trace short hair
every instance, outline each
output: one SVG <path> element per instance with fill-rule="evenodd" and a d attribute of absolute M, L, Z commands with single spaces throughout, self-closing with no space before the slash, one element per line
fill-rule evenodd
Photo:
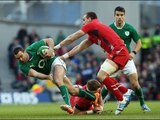
<path fill-rule="evenodd" d="M 97 16 L 95 12 L 87 12 L 86 14 L 86 18 L 91 18 L 93 21 L 93 19 L 97 19 Z"/>
<path fill-rule="evenodd" d="M 13 49 L 13 53 L 14 55 L 18 54 L 19 51 L 24 51 L 24 50 L 21 46 L 17 46 Z"/>
<path fill-rule="evenodd" d="M 99 81 L 97 80 L 90 80 L 87 82 L 87 86 L 88 90 L 92 91 L 96 91 L 97 89 L 101 87 L 101 85 Z"/>
<path fill-rule="evenodd" d="M 115 8 L 114 13 L 115 15 L 116 11 L 124 12 L 125 14 L 125 10 L 124 7 L 119 6 Z"/>

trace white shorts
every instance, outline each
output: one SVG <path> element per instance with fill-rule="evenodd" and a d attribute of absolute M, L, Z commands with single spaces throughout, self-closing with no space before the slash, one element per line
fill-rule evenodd
<path fill-rule="evenodd" d="M 106 61 L 108 60 L 105 60 L 101 66 L 100 69 L 101 70 L 105 71 L 108 75 L 109 75 L 113 74 L 116 70 L 116 68 L 110 63 Z"/>
<path fill-rule="evenodd" d="M 124 74 L 128 76 L 131 74 L 136 73 L 137 73 L 137 70 L 135 64 L 133 60 L 129 60 L 123 69 L 124 70 L 120 70 L 112 74 L 110 77 L 114 77 L 122 75 L 121 74 L 122 71 L 123 73 Z"/>
<path fill-rule="evenodd" d="M 51 73 L 53 73 L 54 69 L 54 68 L 56 65 L 60 65 L 64 67 L 65 71 L 67 71 L 66 65 L 64 61 L 59 57 L 57 57 L 53 62 L 51 68 Z M 66 76 L 67 75 L 63 76 L 66 77 Z"/>

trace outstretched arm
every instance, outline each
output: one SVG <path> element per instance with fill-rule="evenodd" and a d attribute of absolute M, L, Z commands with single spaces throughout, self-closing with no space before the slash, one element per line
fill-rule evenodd
<path fill-rule="evenodd" d="M 36 71 L 37 70 L 31 69 L 30 68 L 28 75 L 28 76 L 37 78 L 43 80 L 53 80 L 52 76 L 51 75 L 47 75 Z"/>
<path fill-rule="evenodd" d="M 76 46 L 71 50 L 67 53 L 66 53 L 60 57 L 63 59 L 66 59 L 70 57 L 75 55 L 76 54 L 77 54 L 87 48 L 93 44 L 93 42 L 87 39 L 86 39 L 84 40 L 80 43 L 80 44 Z"/>
<path fill-rule="evenodd" d="M 78 31 L 70 35 L 65 39 L 53 48 L 55 49 L 56 50 L 62 47 L 70 44 L 81 37 L 85 35 L 86 33 L 81 30 Z"/>
<path fill-rule="evenodd" d="M 53 56 L 55 56 L 54 49 L 54 40 L 51 38 L 47 38 L 43 40 L 45 41 L 43 42 L 45 42 L 48 47 L 49 45 L 49 51 L 47 51 L 46 56 L 46 57 L 50 57 L 49 58 Z"/>

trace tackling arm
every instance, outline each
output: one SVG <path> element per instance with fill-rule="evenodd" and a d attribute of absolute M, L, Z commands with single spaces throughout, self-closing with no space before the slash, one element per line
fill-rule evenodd
<path fill-rule="evenodd" d="M 75 55 L 76 54 L 77 54 L 87 48 L 93 44 L 93 42 L 87 39 L 83 40 L 80 44 L 76 46 L 71 50 L 67 53 L 64 54 L 64 56 L 63 54 L 61 58 L 64 59 L 66 59 L 70 57 Z"/>
<path fill-rule="evenodd" d="M 65 39 L 53 48 L 55 49 L 55 50 L 67 45 L 71 44 L 73 42 L 86 34 L 87 33 L 85 33 L 81 30 L 78 31 L 70 35 Z"/>

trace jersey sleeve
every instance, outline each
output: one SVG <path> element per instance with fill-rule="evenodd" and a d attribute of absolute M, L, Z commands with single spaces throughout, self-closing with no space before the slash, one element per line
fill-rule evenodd
<path fill-rule="evenodd" d="M 140 37 L 136 30 L 132 27 L 131 26 L 132 32 L 132 37 L 134 42 L 137 42 L 140 38 Z"/>
<path fill-rule="evenodd" d="M 43 39 L 41 40 L 40 40 L 30 45 L 27 49 L 27 51 L 37 52 L 40 47 L 44 45 L 46 45 Z"/>
<path fill-rule="evenodd" d="M 89 23 L 81 27 L 81 30 L 86 33 L 88 33 L 91 29 L 92 28 L 91 25 L 92 27 L 91 23 Z"/>
<path fill-rule="evenodd" d="M 31 68 L 27 65 L 19 63 L 20 70 L 26 75 L 28 75 L 29 71 Z"/>

